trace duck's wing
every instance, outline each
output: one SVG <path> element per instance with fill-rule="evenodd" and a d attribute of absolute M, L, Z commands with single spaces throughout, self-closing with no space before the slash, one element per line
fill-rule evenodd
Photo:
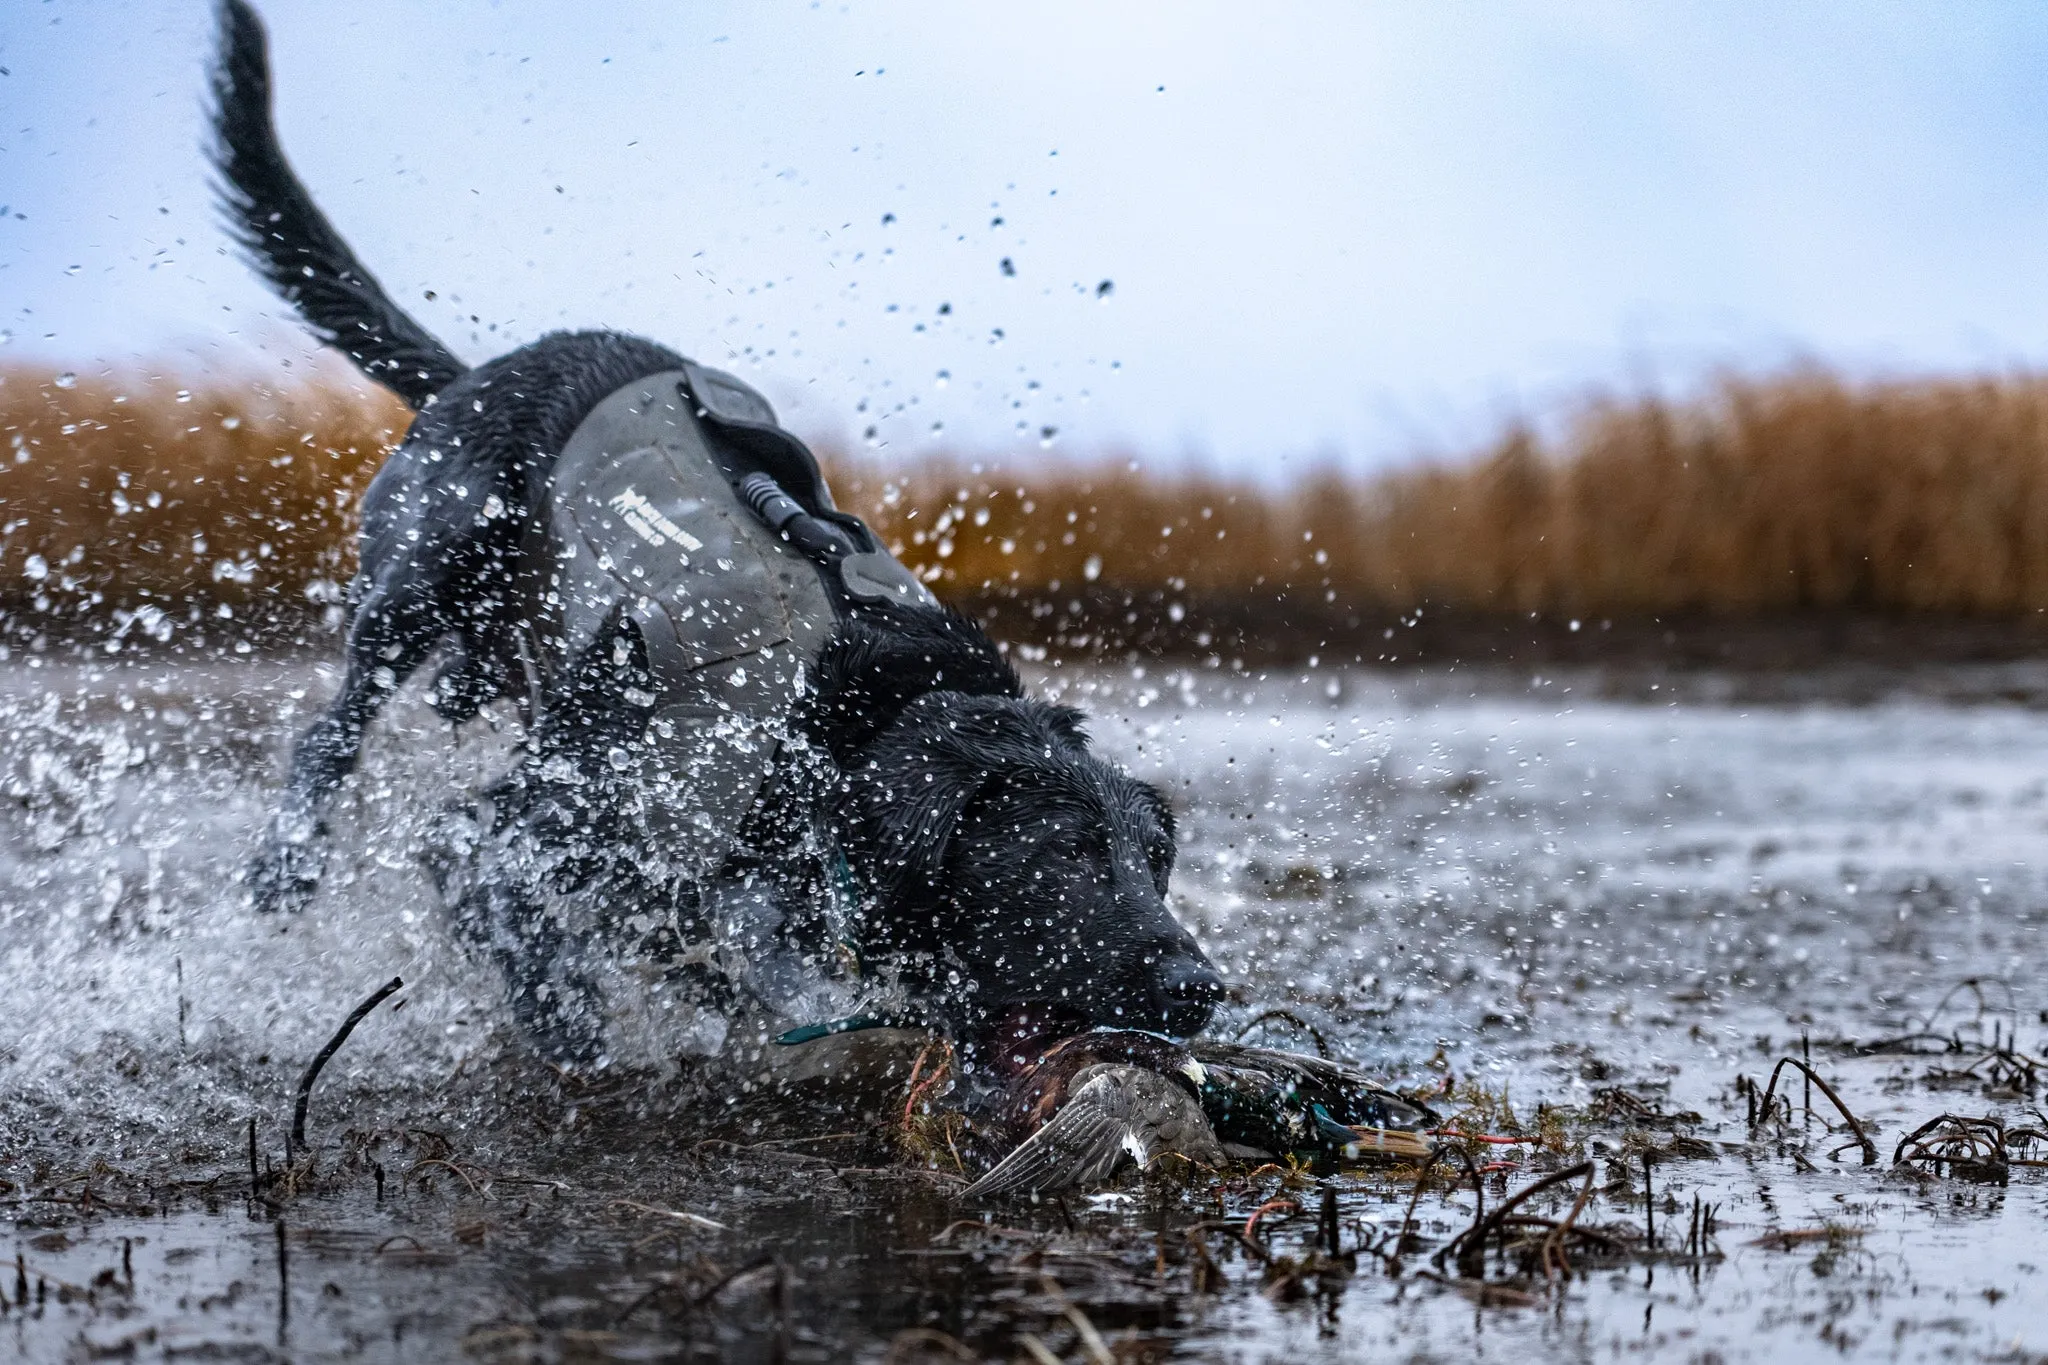
<path fill-rule="evenodd" d="M 1076 1076 L 1065 1103 L 1054 1116 L 964 1192 L 971 1197 L 1044 1193 L 1105 1183 L 1126 1163 L 1148 1164 L 1158 1156 L 1173 1152 L 1206 1165 L 1221 1165 L 1225 1155 L 1196 1101 L 1174 1081 L 1144 1068 L 1117 1064 L 1092 1065 Z"/>
<path fill-rule="evenodd" d="M 1431 1150 L 1426 1133 L 1439 1125 L 1434 1113 L 1374 1083 L 1355 1068 L 1316 1057 L 1204 1040 L 1192 1044 L 1201 1105 L 1218 1135 L 1235 1150 L 1276 1158 L 1283 1155 L 1341 1160 L 1378 1156 L 1419 1159 Z"/>
<path fill-rule="evenodd" d="M 1409 1100 L 1383 1086 L 1355 1067 L 1313 1056 L 1210 1040 L 1199 1040 L 1190 1049 L 1200 1064 L 1273 1077 L 1289 1100 L 1306 1112 L 1320 1105 L 1328 1118 L 1346 1127 L 1415 1132 L 1442 1126 L 1440 1117 L 1426 1106 Z"/>

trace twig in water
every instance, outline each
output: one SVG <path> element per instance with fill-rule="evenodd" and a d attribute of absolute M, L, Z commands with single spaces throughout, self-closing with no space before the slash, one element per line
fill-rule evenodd
<path fill-rule="evenodd" d="M 1099 1365 L 1116 1365 L 1116 1358 L 1093 1323 L 1066 1295 L 1062 1286 L 1050 1274 L 1041 1276 L 1041 1288 L 1060 1305 L 1062 1314 L 1074 1328 L 1081 1344 L 1090 1360 Z"/>
<path fill-rule="evenodd" d="M 1310 1037 L 1320 1059 L 1328 1060 L 1330 1055 L 1326 1038 L 1320 1030 L 1297 1014 L 1284 1008 L 1272 1008 L 1258 1014 L 1240 1028 L 1234 1036 L 1234 1041 L 1240 1041 L 1255 1028 L 1270 1020 L 1279 1020 L 1293 1025 Z"/>
<path fill-rule="evenodd" d="M 311 1091 L 325 1065 L 344 1043 L 357 1025 L 380 1003 L 403 986 L 402 978 L 395 977 L 367 998 L 347 1017 L 333 1036 L 314 1058 L 299 1082 L 287 1147 L 287 1161 L 291 1160 L 295 1151 L 307 1149 L 305 1127 Z"/>
<path fill-rule="evenodd" d="M 2007 1184 L 2009 1177 L 2008 1134 L 2002 1121 L 1994 1117 L 1972 1117 L 1944 1114 L 1926 1123 L 1901 1139 L 1895 1151 L 1894 1164 L 1927 1169 L 1930 1173 L 1986 1183 Z"/>
<path fill-rule="evenodd" d="M 613 1199 L 607 1207 L 626 1207 L 643 1213 L 674 1220 L 705 1229 L 721 1231 L 729 1230 L 729 1226 L 705 1216 L 686 1211 L 668 1209 L 625 1199 Z"/>
<path fill-rule="evenodd" d="M 402 1184 L 409 1182 L 419 1171 L 428 1166 L 443 1166 L 457 1174 L 477 1197 L 486 1199 L 490 1197 L 484 1188 L 479 1188 L 475 1181 L 457 1164 L 451 1160 L 435 1157 L 429 1157 L 420 1160 L 407 1170 Z M 486 1188 L 489 1182 L 487 1173 Z"/>
<path fill-rule="evenodd" d="M 1063 1365 L 1062 1361 L 1036 1336 L 1030 1333 L 1020 1333 L 1016 1339 L 1017 1343 L 1036 1365 Z"/>
<path fill-rule="evenodd" d="M 182 957 L 178 956 L 174 960 L 177 988 L 177 1023 L 180 1054 L 184 1054 L 187 1049 L 187 1034 L 186 1027 L 189 1007 L 184 991 L 184 976 L 182 968 Z"/>
<path fill-rule="evenodd" d="M 1652 1156 L 1647 1149 L 1641 1155 L 1645 1173 L 1646 1223 L 1646 1242 L 1650 1248 L 1655 1249 L 1657 1242 L 1654 1221 L 1654 1209 L 1655 1205 L 1652 1176 Z"/>
<path fill-rule="evenodd" d="M 885 1365 L 910 1359 L 913 1353 L 921 1346 L 941 1351 L 955 1359 L 971 1362 L 978 1361 L 982 1357 L 957 1338 L 936 1328 L 924 1327 L 913 1327 L 900 1330 L 892 1337 L 890 1345 L 883 1359 Z"/>
<path fill-rule="evenodd" d="M 1593 1171 L 1593 1162 L 1586 1161 L 1544 1177 L 1505 1199 L 1488 1217 L 1475 1222 L 1474 1227 L 1454 1240 L 1447 1249 L 1455 1254 L 1460 1275 L 1475 1278 L 1483 1276 L 1485 1246 L 1495 1230 L 1502 1225 L 1514 1209 L 1536 1194 L 1562 1183 L 1588 1175 Z"/>
<path fill-rule="evenodd" d="M 1591 1162 L 1584 1165 L 1584 1182 L 1575 1202 L 1565 1218 L 1546 1236 L 1540 1249 L 1539 1260 L 1547 1280 L 1552 1277 L 1553 1267 L 1558 1276 L 1568 1279 L 1572 1271 L 1564 1244 L 1590 1197 L 1593 1188 L 1594 1170 Z"/>
<path fill-rule="evenodd" d="M 781 1266 L 778 1258 L 773 1255 L 763 1255 L 724 1276 L 696 1297 L 694 1305 L 700 1307 L 707 1305 L 722 1291 L 737 1280 L 765 1268 Z"/>
<path fill-rule="evenodd" d="M 1429 1131 L 1431 1135 L 1463 1141 L 1491 1145 L 1539 1145 L 1543 1140 L 1539 1137 L 1522 1137 L 1501 1135 L 1468 1133 L 1454 1128 L 1443 1128 Z"/>
<path fill-rule="evenodd" d="M 1207 1292 L 1212 1284 L 1225 1282 L 1225 1277 L 1209 1253 L 1203 1227 L 1199 1224 L 1185 1229 L 1186 1238 L 1194 1255 L 1194 1264 L 1191 1274 L 1192 1290 L 1198 1296 Z"/>
<path fill-rule="evenodd" d="M 279 1307 L 278 1316 L 279 1332 L 281 1337 L 289 1320 L 290 1294 L 286 1229 L 284 1221 L 281 1216 L 275 1223 L 279 1288 Z"/>
<path fill-rule="evenodd" d="M 1248 1218 L 1243 1229 L 1243 1237 L 1248 1240 L 1252 1238 L 1257 1225 L 1266 1213 L 1282 1210 L 1289 1210 L 1299 1213 L 1301 1206 L 1297 1201 L 1287 1198 L 1277 1198 L 1268 1201 L 1258 1207 Z"/>
<path fill-rule="evenodd" d="M 1853 1114 L 1832 1087 L 1809 1066 L 1798 1059 L 1787 1056 L 1780 1060 L 1773 1069 L 1759 1109 L 1764 1116 L 1769 1114 L 1779 1076 L 1787 1066 L 1798 1068 L 1831 1102 L 1846 1121 L 1857 1143 L 1863 1151 L 1865 1166 L 1874 1163 L 1878 1158 L 1878 1149 Z"/>
<path fill-rule="evenodd" d="M 1489 1226 L 1486 1219 L 1482 1178 L 1469 1152 L 1461 1147 L 1455 1151 L 1471 1179 L 1475 1195 L 1474 1225 L 1435 1253 L 1431 1261 L 1440 1268 L 1446 1256 L 1456 1250 L 1467 1237 Z"/>
<path fill-rule="evenodd" d="M 1393 1254 L 1390 1258 L 1390 1270 L 1397 1275 L 1399 1258 L 1405 1252 L 1416 1209 L 1430 1179 L 1431 1173 L 1440 1158 L 1442 1148 L 1439 1144 L 1422 1163 L 1417 1174 L 1417 1179 L 1394 1242 Z"/>

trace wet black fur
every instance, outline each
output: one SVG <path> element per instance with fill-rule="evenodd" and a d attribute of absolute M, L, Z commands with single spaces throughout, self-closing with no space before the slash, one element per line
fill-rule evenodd
<path fill-rule="evenodd" d="M 485 873 L 462 890 L 458 918 L 490 945 L 510 980 L 515 1008 L 538 1043 L 564 1060 L 589 1061 L 599 1047 L 587 987 L 555 968 L 560 931 L 536 906 L 543 891 L 579 889 L 629 909 L 666 896 L 688 911 L 705 890 L 651 882 L 631 838 L 639 792 L 604 756 L 637 740 L 642 717 L 622 696 L 647 681 L 645 652 L 629 623 L 603 633 L 585 658 L 549 659 L 530 612 L 539 579 L 528 538 L 545 513 L 556 458 L 573 431 L 599 400 L 636 378 L 681 367 L 681 356 L 647 341 L 607 332 L 560 333 L 470 370 L 395 305 L 354 257 L 286 164 L 271 124 L 264 31 L 242 0 L 224 0 L 214 122 L 224 213 L 254 263 L 317 331 L 420 410 L 364 497 L 360 569 L 352 588 L 345 678 L 331 707 L 298 741 L 286 793 L 249 877 L 259 909 L 302 905 L 320 878 L 326 801 L 357 761 L 367 722 L 437 647 L 450 659 L 432 690 L 441 714 L 457 724 L 499 697 L 517 701 L 528 725 L 527 762 L 487 793 L 493 834 L 545 851 L 548 886 Z M 819 660 L 812 703 L 794 724 L 827 762 L 771 781 L 743 852 L 721 876 L 762 880 L 794 908 L 815 900 L 825 869 L 794 855 L 819 820 L 834 834 L 863 895 L 855 930 L 863 956 L 902 963 L 944 1020 L 968 1035 L 1019 1011 L 1184 1033 L 1204 1024 L 1221 985 L 1199 948 L 1164 907 L 1174 848 L 1172 817 L 1158 793 L 1091 755 L 1078 713 L 1026 697 L 1013 670 L 978 625 L 945 609 L 857 606 Z M 543 760 L 567 757 L 578 779 L 552 780 Z M 792 910 L 786 931 L 815 922 Z"/>

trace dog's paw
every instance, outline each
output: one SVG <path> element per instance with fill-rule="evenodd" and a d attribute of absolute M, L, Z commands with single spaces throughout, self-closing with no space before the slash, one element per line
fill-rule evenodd
<path fill-rule="evenodd" d="M 260 913 L 295 912 L 304 909 L 318 885 L 323 867 L 325 851 L 324 830 L 315 827 L 296 839 L 273 827 L 261 853 L 252 861 L 245 875 L 254 908 Z"/>
<path fill-rule="evenodd" d="M 428 696 L 431 704 L 444 721 L 458 727 L 477 716 L 484 707 L 508 694 L 509 680 L 502 666 L 495 659 L 463 653 L 454 658 L 437 676 L 429 689 Z"/>
<path fill-rule="evenodd" d="M 592 1078 L 603 1069 L 605 1036 L 601 1000 L 584 982 L 572 979 L 513 994 L 514 1015 L 535 1053 L 564 1077 Z"/>

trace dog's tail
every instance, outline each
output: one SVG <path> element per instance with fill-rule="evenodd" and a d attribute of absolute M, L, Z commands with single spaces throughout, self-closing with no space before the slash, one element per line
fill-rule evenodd
<path fill-rule="evenodd" d="M 213 91 L 211 160 L 219 177 L 217 196 L 227 227 L 249 261 L 322 339 L 342 349 L 367 376 L 398 393 L 417 410 L 468 367 L 398 305 L 362 265 L 313 200 L 283 155 L 273 122 L 266 32 L 247 0 L 220 0 Z"/>

